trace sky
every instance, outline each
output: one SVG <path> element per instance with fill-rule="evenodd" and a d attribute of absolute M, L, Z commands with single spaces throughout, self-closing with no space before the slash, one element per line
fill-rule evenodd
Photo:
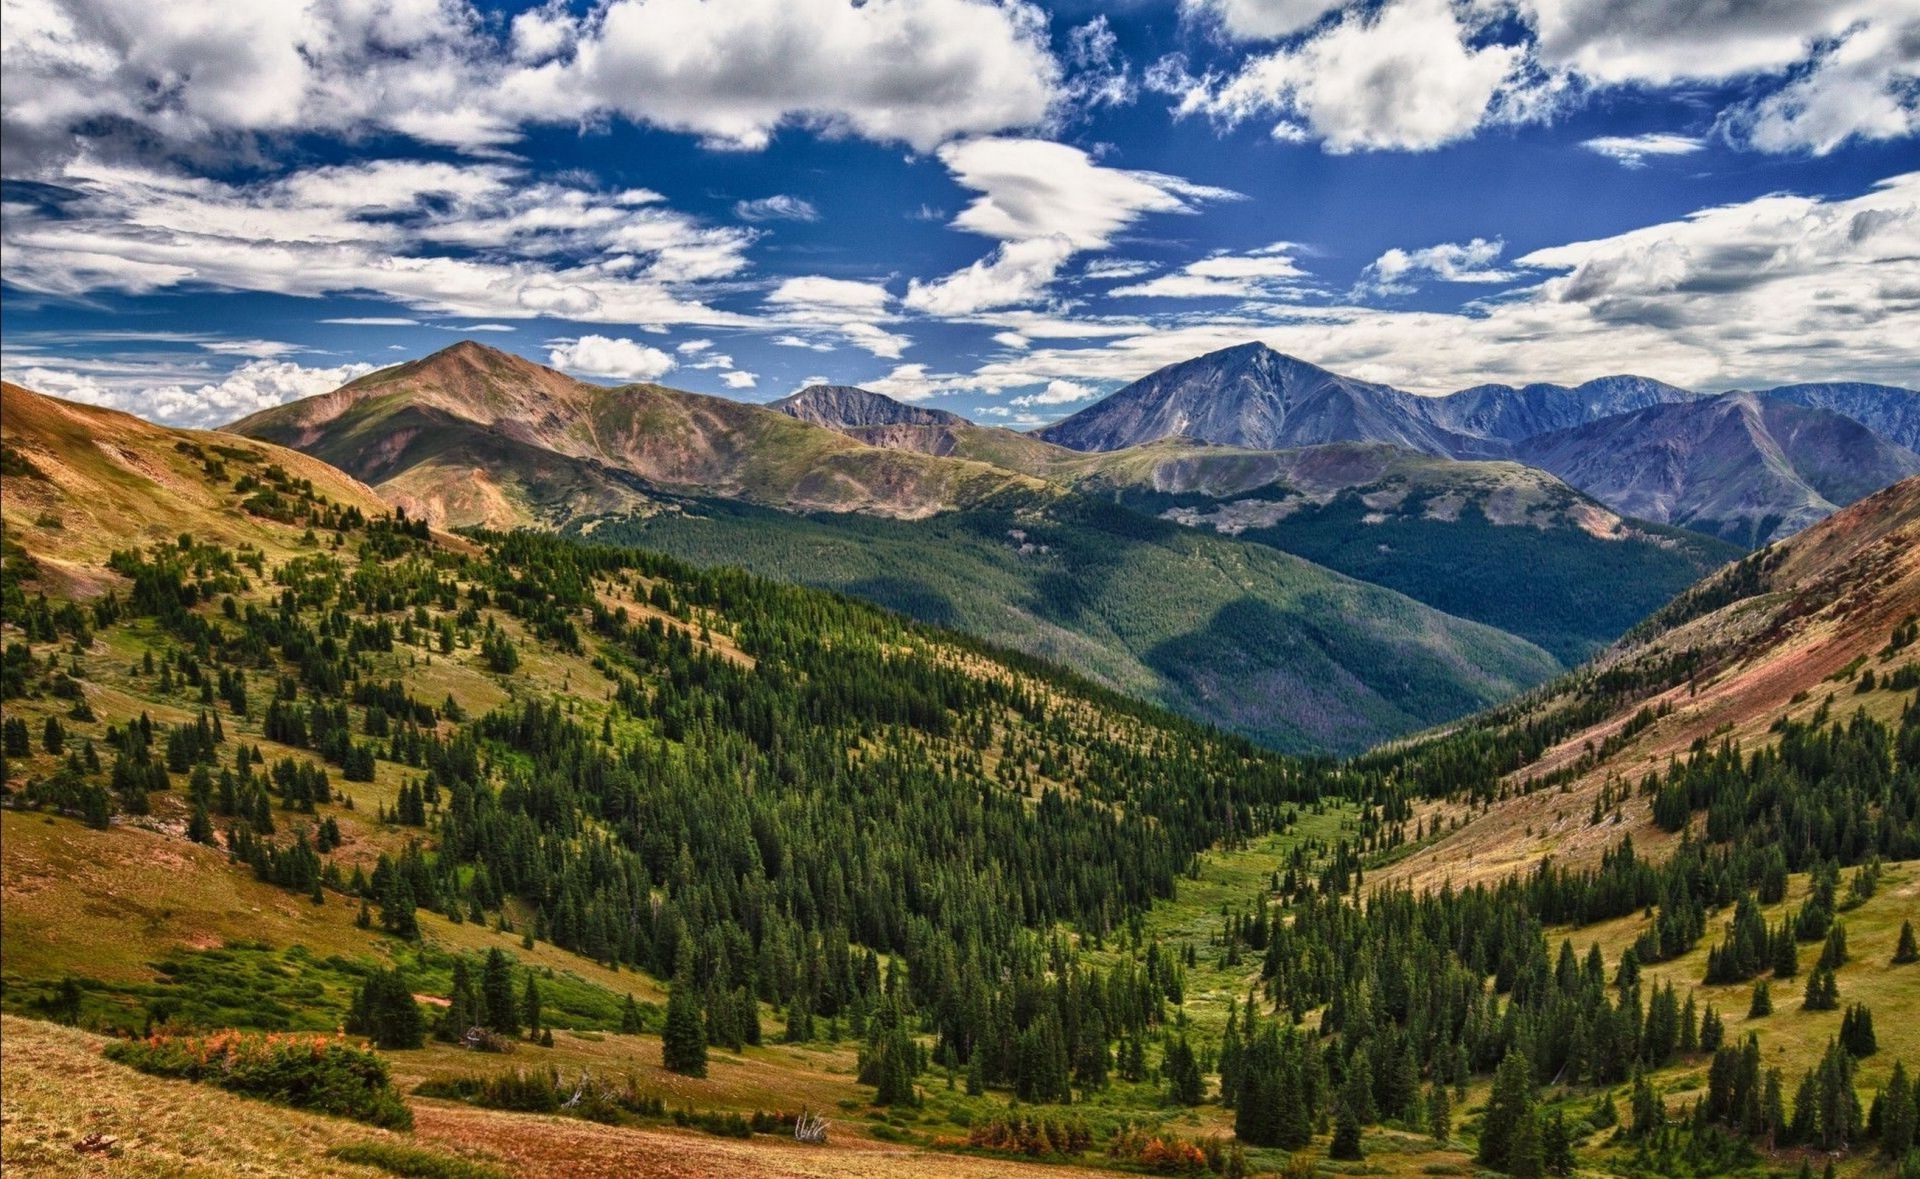
<path fill-rule="evenodd" d="M 1056 419 L 1165 364 L 1252 339 L 1345 374 L 1424 393 L 1631 372 L 1711 391 L 1818 379 L 1920 385 L 1920 0 L 1060 0 L 599 0 L 531 5 L 480 0 L 0 0 L 0 367 L 9 381 L 173 423 L 214 426 L 471 337 L 597 382 L 649 381 L 757 402 L 821 381 L 852 384 L 1023 429 Z"/>

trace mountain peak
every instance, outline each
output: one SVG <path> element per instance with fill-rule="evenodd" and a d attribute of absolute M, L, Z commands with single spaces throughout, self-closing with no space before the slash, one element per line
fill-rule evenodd
<path fill-rule="evenodd" d="M 904 403 L 886 395 L 855 386 L 816 384 L 769 404 L 768 408 L 810 423 L 838 430 L 878 426 L 911 425 L 951 426 L 969 424 L 965 418 L 946 411 Z"/>

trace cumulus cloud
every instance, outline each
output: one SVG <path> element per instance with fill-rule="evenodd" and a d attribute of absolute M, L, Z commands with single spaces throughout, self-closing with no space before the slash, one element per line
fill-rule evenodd
<path fill-rule="evenodd" d="M 43 358 L 20 365 L 10 358 L 6 366 L 6 379 L 47 394 L 121 410 L 169 424 L 203 428 L 221 425 L 259 411 L 331 390 L 373 370 L 375 366 L 364 363 L 311 367 L 284 360 L 253 359 L 219 376 L 196 381 L 166 365 Z"/>
<path fill-rule="evenodd" d="M 802 198 L 786 194 L 776 194 L 763 198 L 737 201 L 733 207 L 734 214 L 741 219 L 754 222 L 780 220 L 811 222 L 820 220 L 820 214 L 812 203 Z"/>
<path fill-rule="evenodd" d="M 1536 277 L 1486 303 L 1453 313 L 1371 308 L 1349 304 L 1268 304 L 1212 318 L 1140 324 L 1100 345 L 1036 348 L 987 360 L 959 381 L 977 390 L 1020 390 L 1054 379 L 1085 383 L 1130 381 L 1168 363 L 1252 339 L 1355 376 L 1432 394 L 1483 382 L 1577 381 L 1630 369 L 1695 388 L 1759 387 L 1796 381 L 1851 379 L 1913 385 L 1920 367 L 1920 172 L 1887 179 L 1860 196 L 1834 200 L 1783 194 L 1699 210 L 1690 216 L 1603 238 L 1532 251 L 1514 261 Z"/>
<path fill-rule="evenodd" d="M 1181 13 L 1188 18 L 1214 24 L 1231 39 L 1246 41 L 1275 40 L 1298 32 L 1315 24 L 1326 14 L 1342 6 L 1343 0 L 1181 0 Z"/>
<path fill-rule="evenodd" d="M 1356 293 L 1388 295 L 1410 293 L 1423 281 L 1459 283 L 1498 283 L 1510 281 L 1517 277 L 1514 272 L 1500 269 L 1493 265 L 1505 248 L 1503 241 L 1475 238 L 1466 243 L 1443 243 L 1415 250 L 1390 248 L 1364 270 Z"/>
<path fill-rule="evenodd" d="M 1920 130 L 1920 9 L 1905 23 L 1881 19 L 1855 27 L 1819 56 L 1812 68 L 1779 90 L 1730 109 L 1721 123 L 1738 141 L 1766 152 L 1804 151 L 1824 156 L 1850 140 L 1886 140 L 1910 137 Z"/>
<path fill-rule="evenodd" d="M 1681 81 L 1713 81 L 1781 70 L 1805 59 L 1818 42 L 1839 35 L 1858 22 L 1902 8 L 1902 0 L 1750 0 L 1730 4 L 1725 0 L 1521 0 L 1520 8 L 1535 30 L 1538 56 L 1549 68 L 1568 69 L 1597 84 L 1665 84 Z"/>
<path fill-rule="evenodd" d="M 1156 88 L 1176 94 L 1178 115 L 1202 114 L 1230 127 L 1257 118 L 1274 118 L 1273 135 L 1284 140 L 1315 139 L 1331 152 L 1392 149 L 1425 151 L 1468 137 L 1486 122 L 1523 119 L 1537 113 L 1536 100 L 1524 85 L 1525 50 L 1509 44 L 1474 44 L 1475 31 L 1446 0 L 1392 0 L 1376 10 L 1351 9 L 1338 21 L 1293 44 L 1251 58 L 1228 76 L 1193 78 L 1177 62 L 1163 63 L 1152 81 Z"/>
<path fill-rule="evenodd" d="M 500 84 L 501 106 L 543 121 L 588 119 L 607 112 L 701 136 L 714 146 L 758 150 L 784 126 L 802 126 L 928 149 L 951 137 L 1041 124 L 1059 97 L 1060 67 L 1046 44 L 1044 12 L 1015 0 L 928 0 L 850 4 L 842 0 L 612 0 L 583 16 L 570 54 L 508 75 Z"/>
<path fill-rule="evenodd" d="M 750 231 L 710 226 L 667 207 L 646 190 L 601 190 L 584 184 L 536 179 L 514 164 L 455 166 L 420 161 L 376 160 L 314 168 L 251 182 L 214 180 L 135 165 L 112 165 L 82 160 L 67 165 L 57 213 L 15 203 L 4 220 L 0 275 L 23 290 L 72 298 L 106 290 L 136 295 L 190 286 L 296 295 L 371 294 L 420 312 L 515 319 L 546 315 L 582 321 L 649 325 L 746 322 L 678 293 L 688 283 L 729 276 L 745 268 Z"/>
<path fill-rule="evenodd" d="M 1071 404 L 1089 400 L 1099 395 L 1097 390 L 1076 382 L 1056 378 L 1048 382 L 1043 390 L 1037 393 L 1017 396 L 1010 399 L 1010 404 L 1017 407 L 1052 406 Z"/>
<path fill-rule="evenodd" d="M 1632 136 L 1607 136 L 1590 138 L 1581 142 L 1581 147 L 1614 160 L 1625 167 L 1636 168 L 1644 166 L 1647 157 L 1671 157 L 1689 155 L 1704 150 L 1705 140 L 1673 133 L 1653 132 Z"/>
<path fill-rule="evenodd" d="M 674 359 L 663 351 L 627 338 L 614 338 L 598 335 L 587 335 L 574 340 L 556 343 L 548 352 L 549 363 L 554 367 L 579 374 L 630 381 L 654 381 L 676 367 Z"/>
<path fill-rule="evenodd" d="M 282 134 L 388 132 L 476 152 L 496 151 L 518 139 L 526 123 L 586 123 L 614 116 L 699 135 L 718 147 L 762 148 L 781 127 L 800 126 L 928 149 L 951 137 L 1042 125 L 1066 98 L 1060 65 L 1047 46 L 1045 13 L 1019 0 L 924 0 L 853 4 L 840 0 L 610 0 L 579 15 L 559 0 L 517 14 L 502 28 L 468 0 L 329 0 L 237 6 L 217 0 L 6 0 L 4 144 L 13 173 L 40 172 L 78 153 L 77 131 L 135 150 L 150 141 L 202 149 Z"/>
<path fill-rule="evenodd" d="M 953 227 L 1002 241 L 994 252 L 965 268 L 933 281 L 911 281 L 906 306 L 938 315 L 958 315 L 1036 301 L 1043 296 L 1063 265 L 1078 252 L 1107 248 L 1116 234 L 1149 213 L 1193 213 L 1201 202 L 1238 199 L 1239 194 L 1160 173 L 1105 167 L 1079 148 L 1041 140 L 992 138 L 959 142 L 941 147 L 939 157 L 960 185 L 980 193 L 950 222 Z"/>
<path fill-rule="evenodd" d="M 1142 283 L 1119 287 L 1108 292 L 1110 297 L 1219 298 L 1275 297 L 1284 288 L 1306 275 L 1292 256 L 1293 243 L 1280 242 L 1245 253 L 1220 251 L 1187 265 L 1177 272 L 1159 276 Z"/>
<path fill-rule="evenodd" d="M 732 389 L 740 390 L 756 387 L 758 375 L 752 372 L 736 369 L 724 373 L 721 378 L 723 384 Z"/>

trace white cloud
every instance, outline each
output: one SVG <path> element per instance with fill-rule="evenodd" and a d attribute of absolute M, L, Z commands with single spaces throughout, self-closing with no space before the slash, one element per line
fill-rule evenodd
<path fill-rule="evenodd" d="M 1165 364 L 1252 339 L 1354 376 L 1431 394 L 1484 382 L 1578 381 L 1627 369 L 1694 388 L 1762 387 L 1795 381 L 1872 380 L 1911 387 L 1920 373 L 1920 172 L 1887 179 L 1858 197 L 1833 200 L 1781 194 L 1700 210 L 1690 216 L 1595 240 L 1531 251 L 1515 265 L 1549 276 L 1458 313 L 1397 310 L 1342 304 L 1269 304 L 1231 316 L 1142 323 L 1100 345 L 1034 349 L 988 360 L 949 386 L 1018 391 L 1054 378 L 1088 384 L 1131 381 Z"/>
<path fill-rule="evenodd" d="M 743 220 L 754 221 L 786 220 L 808 222 L 819 221 L 820 214 L 814 205 L 805 199 L 786 194 L 776 194 L 765 198 L 737 201 L 733 207 L 734 214 Z"/>
<path fill-rule="evenodd" d="M 1232 76 L 1192 78 L 1176 63 L 1163 63 L 1152 84 L 1178 95 L 1178 114 L 1204 114 L 1230 127 L 1258 117 L 1277 117 L 1273 134 L 1284 140 L 1317 139 L 1331 152 L 1392 149 L 1427 150 L 1466 138 L 1486 122 L 1532 118 L 1538 103 L 1524 87 L 1524 50 L 1512 45 L 1475 43 L 1475 31 L 1446 0 L 1390 0 L 1376 11 L 1350 10 L 1339 20 L 1299 42 L 1249 59 Z"/>
<path fill-rule="evenodd" d="M 770 342 L 777 346 L 796 348 L 819 352 L 830 352 L 834 350 L 834 344 L 789 333 L 774 337 Z"/>
<path fill-rule="evenodd" d="M 882 283 L 837 279 L 819 276 L 799 276 L 783 280 L 767 298 L 768 303 L 779 306 L 789 313 L 797 313 L 819 318 L 836 318 L 851 313 L 878 315 L 884 313 L 892 298 Z"/>
<path fill-rule="evenodd" d="M 1095 279 L 1117 280 L 1141 276 L 1152 272 L 1156 267 L 1151 263 L 1139 260 L 1112 258 L 1108 258 L 1090 260 L 1081 271 L 1086 278 Z"/>
<path fill-rule="evenodd" d="M 744 389 L 756 387 L 758 378 L 756 373 L 736 369 L 723 374 L 721 378 L 723 384 L 732 389 Z"/>
<path fill-rule="evenodd" d="M 500 85 L 500 106 L 544 121 L 583 120 L 608 112 L 702 136 L 713 145 L 758 150 L 783 126 L 804 126 L 929 149 L 949 138 L 1044 123 L 1057 99 L 1060 69 L 1046 45 L 1044 12 L 1017 1 L 931 0 L 853 4 L 840 0 L 611 0 L 583 17 L 571 55 L 511 74 Z"/>
<path fill-rule="evenodd" d="M 1188 18 L 1217 22 L 1218 27 L 1232 39 L 1247 41 L 1273 40 L 1296 33 L 1311 26 L 1328 13 L 1342 6 L 1343 0 L 1181 0 L 1181 13 Z"/>
<path fill-rule="evenodd" d="M 330 367 L 308 367 L 284 360 L 254 359 L 217 377 L 195 383 L 167 366 L 118 363 L 103 365 L 55 360 L 56 367 L 7 365 L 7 378 L 31 389 L 64 398 L 118 409 L 176 426 L 213 427 L 258 411 L 332 390 L 374 369 L 372 364 L 354 363 Z"/>
<path fill-rule="evenodd" d="M 532 181 L 517 167 L 501 164 L 453 166 L 415 161 L 378 160 L 311 169 L 251 183 L 227 183 L 135 166 L 115 166 L 82 160 L 66 166 L 63 178 L 74 194 L 55 218 L 12 204 L 4 221 L 0 275 L 25 290 L 70 297 L 106 290 L 136 295 L 188 286 L 309 296 L 365 293 L 434 314 L 515 319 L 546 315 L 585 321 L 655 326 L 673 323 L 737 324 L 749 322 L 676 293 L 682 284 L 734 274 L 746 266 L 747 231 L 709 226 L 660 205 L 656 195 L 637 190 L 607 192 L 572 184 Z"/>
<path fill-rule="evenodd" d="M 1805 151 L 1822 156 L 1853 139 L 1876 141 L 1909 137 L 1920 131 L 1920 12 L 1902 24 L 1885 18 L 1856 26 L 1817 58 L 1814 67 L 1779 90 L 1726 112 L 1722 124 L 1743 144 L 1770 152 Z"/>
<path fill-rule="evenodd" d="M 1673 133 L 1652 132 L 1633 136 L 1607 136 L 1591 138 L 1581 142 L 1582 147 L 1612 159 L 1629 168 L 1643 167 L 1647 157 L 1668 157 L 1689 155 L 1704 150 L 1705 140 Z"/>
<path fill-rule="evenodd" d="M 496 152 L 519 138 L 526 123 L 590 123 L 614 116 L 702 136 L 715 145 L 759 149 L 782 127 L 799 126 L 928 149 L 951 137 L 1041 126 L 1068 97 L 1047 40 L 1045 13 L 1019 0 L 921 0 L 858 4 L 837 0 L 608 0 L 579 15 L 560 0 L 515 15 L 504 29 L 469 0 L 312 0 L 237 6 L 217 0 L 4 0 L 6 89 L 0 107 L 11 174 L 38 173 L 78 153 L 77 131 L 133 149 L 150 140 L 198 149 L 244 149 L 249 138 L 287 134 L 389 132 L 476 152 Z"/>
<path fill-rule="evenodd" d="M 712 340 L 701 338 L 687 340 L 676 346 L 676 351 L 683 355 L 695 355 L 709 350 L 714 346 Z"/>
<path fill-rule="evenodd" d="M 633 381 L 655 381 L 674 368 L 675 360 L 663 351 L 627 338 L 614 338 L 598 335 L 587 335 L 575 340 L 557 343 L 548 350 L 549 363 L 557 368 L 586 375 Z"/>
<path fill-rule="evenodd" d="M 877 357 L 888 359 L 899 359 L 905 348 L 911 346 L 913 340 L 903 335 L 889 332 L 871 323 L 851 321 L 838 326 L 840 332 L 847 342 L 868 352 Z"/>
<path fill-rule="evenodd" d="M 11 175 L 39 173 L 81 149 L 73 132 L 86 125 L 94 138 L 131 126 L 166 143 L 207 148 L 235 135 L 386 130 L 441 144 L 482 148 L 506 142 L 515 135 L 508 121 L 489 109 L 491 91 L 479 82 L 479 19 L 458 0 L 335 0 L 237 5 L 210 0 L 5 0 L 3 60 L 8 83 L 0 100 L 0 118 Z"/>
<path fill-rule="evenodd" d="M 1148 213 L 1192 213 L 1200 201 L 1236 199 L 1239 194 L 1164 174 L 1104 167 L 1078 148 L 1042 140 L 994 138 L 946 144 L 937 154 L 960 185 L 981 193 L 951 221 L 951 226 L 1002 241 L 993 253 L 963 269 L 933 281 L 912 280 L 906 300 L 908 307 L 938 315 L 958 315 L 1036 301 L 1041 298 L 1066 261 L 1079 252 L 1106 248 L 1117 233 Z"/>
<path fill-rule="evenodd" d="M 1536 31 L 1538 57 L 1550 68 L 1570 70 L 1595 83 L 1664 85 L 1681 81 L 1720 81 L 1782 70 L 1805 59 L 1818 42 L 1840 35 L 1856 22 L 1912 7 L 1903 0 L 1528 0 L 1519 3 Z"/>
<path fill-rule="evenodd" d="M 1069 31 L 1067 58 L 1075 70 L 1064 88 L 1068 100 L 1083 111 L 1103 106 L 1123 106 L 1135 101 L 1138 91 L 1129 66 L 1118 48 L 1118 40 L 1104 14 Z"/>
<path fill-rule="evenodd" d="M 1111 297 L 1223 298 L 1276 297 L 1281 290 L 1306 274 L 1291 256 L 1292 243 L 1280 242 L 1245 253 L 1217 252 L 1184 267 L 1178 272 L 1159 276 L 1142 283 L 1114 288 L 1107 293 Z"/>
<path fill-rule="evenodd" d="M 519 329 L 511 325 L 496 323 L 474 323 L 472 324 L 455 325 L 444 329 L 460 333 L 502 333 L 513 332 Z"/>
<path fill-rule="evenodd" d="M 1098 396 L 1098 391 L 1082 384 L 1061 379 L 1050 380 L 1042 391 L 1034 394 L 1017 396 L 1010 399 L 1010 404 L 1017 407 L 1050 406 L 1078 403 Z"/>
<path fill-rule="evenodd" d="M 1361 294 L 1404 294 L 1412 292 L 1422 280 L 1456 283 L 1497 283 L 1513 281 L 1517 276 L 1514 272 L 1498 269 L 1493 264 L 1504 250 L 1504 241 L 1475 238 L 1466 243 L 1443 243 L 1415 250 L 1390 248 L 1366 268 L 1356 289 Z"/>
<path fill-rule="evenodd" d="M 409 317 L 385 316 L 363 316 L 359 317 L 339 317 L 323 318 L 319 322 L 325 324 L 356 326 L 417 326 L 420 321 Z"/>

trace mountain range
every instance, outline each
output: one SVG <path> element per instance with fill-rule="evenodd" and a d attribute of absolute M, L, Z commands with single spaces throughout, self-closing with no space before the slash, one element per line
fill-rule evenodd
<path fill-rule="evenodd" d="M 248 417 L 229 429 L 316 455 L 436 525 L 558 529 L 833 589 L 1070 665 L 1106 684 L 1286 748 L 1349 751 L 1480 708 L 1590 656 L 1709 569 L 1920 467 L 1918 456 L 1830 409 L 1760 394 L 1713 398 L 1637 377 L 1606 378 L 1579 386 L 1485 386 L 1434 399 L 1343 377 L 1253 344 L 1172 365 L 1049 429 L 1024 434 L 850 386 L 814 385 L 764 407 L 642 383 L 607 389 L 468 341 L 323 394 Z M 1845 386 L 1856 412 L 1907 392 Z"/>
<path fill-rule="evenodd" d="M 1242 448 L 1273 449 L 1341 442 L 1378 442 L 1451 459 L 1509 458 L 1549 470 L 1623 514 L 1680 526 L 1753 546 L 1790 534 L 1868 492 L 1920 471 L 1920 394 L 1901 388 L 1860 384 L 1798 385 L 1709 396 L 1633 375 L 1605 377 L 1577 385 L 1480 386 L 1434 398 L 1344 377 L 1253 342 L 1164 367 L 1038 433 L 1047 440 L 1082 451 L 1115 451 L 1171 437 Z"/>

